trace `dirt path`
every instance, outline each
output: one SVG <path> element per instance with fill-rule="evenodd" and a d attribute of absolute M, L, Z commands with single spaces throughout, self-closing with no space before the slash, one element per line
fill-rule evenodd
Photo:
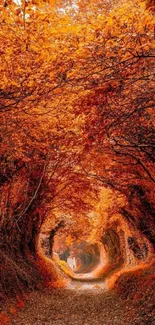
<path fill-rule="evenodd" d="M 11 324 L 14 325 L 153 325 L 155 322 L 148 317 L 147 319 L 143 319 L 140 311 L 133 311 L 130 306 L 130 304 L 125 304 L 120 298 L 115 296 L 113 293 L 100 289 L 90 289 L 86 288 L 81 290 L 80 288 L 72 288 L 72 290 L 66 289 L 45 290 L 44 292 L 36 292 L 30 295 L 29 300 L 25 306 L 16 318 L 12 319 Z"/>

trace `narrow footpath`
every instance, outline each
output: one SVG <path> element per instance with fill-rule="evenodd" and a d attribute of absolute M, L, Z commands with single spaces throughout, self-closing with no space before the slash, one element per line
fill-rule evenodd
<path fill-rule="evenodd" d="M 151 314 L 144 315 L 142 306 L 134 310 L 131 304 L 122 300 L 113 293 L 102 288 L 98 287 L 98 285 L 90 286 L 85 284 L 85 286 L 78 284 L 76 288 L 75 284 L 72 288 L 62 289 L 47 289 L 42 292 L 35 292 L 30 295 L 28 301 L 25 306 L 16 317 L 11 320 L 11 325 L 151 325 L 155 324 L 155 320 Z"/>

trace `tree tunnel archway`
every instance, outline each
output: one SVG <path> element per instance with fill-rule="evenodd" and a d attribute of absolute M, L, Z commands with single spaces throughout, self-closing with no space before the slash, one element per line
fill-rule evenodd
<path fill-rule="evenodd" d="M 84 241 L 80 243 L 74 244 L 74 247 L 64 247 L 63 251 L 55 248 L 54 243 L 54 237 L 56 236 L 57 232 L 60 227 L 58 226 L 53 230 L 45 232 L 41 232 L 38 241 L 38 248 L 39 254 L 41 254 L 43 258 L 47 259 L 59 265 L 62 270 L 69 274 L 73 278 L 82 278 L 81 275 L 92 273 L 98 265 L 100 265 L 101 256 L 101 252 L 103 248 L 101 243 L 96 243 L 90 244 Z M 67 270 L 71 271 L 68 273 Z"/>
<path fill-rule="evenodd" d="M 39 236 L 38 243 L 38 249 L 39 253 L 51 266 L 56 271 L 58 280 L 62 274 L 70 278 L 80 280 L 90 280 L 97 279 L 103 281 L 108 279 L 119 272 L 128 268 L 131 269 L 134 267 L 146 262 L 151 252 L 151 249 L 147 240 L 138 234 L 136 229 L 133 227 L 125 220 L 119 216 L 119 222 L 111 222 L 111 226 L 105 228 L 99 241 L 91 243 L 88 241 L 82 240 L 66 245 L 61 239 L 58 246 L 55 240 L 62 229 L 63 231 L 64 222 L 59 222 L 56 226 L 51 229 L 44 227 Z"/>

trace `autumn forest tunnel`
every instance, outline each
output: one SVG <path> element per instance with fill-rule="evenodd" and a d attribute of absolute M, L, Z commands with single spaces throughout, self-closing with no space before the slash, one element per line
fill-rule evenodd
<path fill-rule="evenodd" d="M 23 0 L 19 1 L 4 0 L 0 1 L 0 46 L 1 61 L 0 100 L 0 256 L 2 268 L 0 270 L 0 299 L 3 303 L 5 310 L 0 313 L 0 323 L 7 325 L 16 314 L 13 304 L 18 305 L 19 301 L 26 301 L 34 294 L 38 294 L 41 300 L 45 289 L 48 295 L 58 295 L 63 307 L 66 308 L 62 297 L 66 294 L 69 307 L 77 298 L 77 307 L 72 315 L 85 306 L 84 293 L 93 309 L 91 299 L 96 299 L 97 309 L 101 307 L 105 296 L 114 303 L 120 301 L 115 307 L 120 314 L 122 302 L 126 307 L 129 302 L 133 319 L 115 320 L 115 315 L 104 323 L 99 320 L 93 324 L 116 325 L 152 325 L 155 321 L 153 297 L 155 286 L 155 191 L 155 114 L 155 0 L 149 0 L 104 0 L 48 0 Z M 86 323 L 82 320 L 74 324 L 74 320 L 48 323 L 59 325 L 71 324 L 76 325 L 92 324 L 91 319 Z M 113 313 L 110 303 L 107 312 Z M 101 315 L 106 318 L 106 312 L 101 311 Z"/>

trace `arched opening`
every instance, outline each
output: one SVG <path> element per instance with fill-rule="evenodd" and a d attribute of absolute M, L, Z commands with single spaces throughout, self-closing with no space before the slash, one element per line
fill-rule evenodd
<path fill-rule="evenodd" d="M 84 240 L 82 240 L 67 242 L 66 237 L 67 236 L 59 236 L 59 232 L 55 237 L 54 239 L 53 250 L 53 256 L 57 261 L 60 266 L 65 272 L 65 266 L 68 270 L 68 267 L 72 272 L 72 277 L 74 278 L 79 277 L 84 275 L 82 274 L 92 273 L 96 267 L 100 264 L 100 246 L 98 243 L 94 243 L 90 244 L 90 243 Z"/>

